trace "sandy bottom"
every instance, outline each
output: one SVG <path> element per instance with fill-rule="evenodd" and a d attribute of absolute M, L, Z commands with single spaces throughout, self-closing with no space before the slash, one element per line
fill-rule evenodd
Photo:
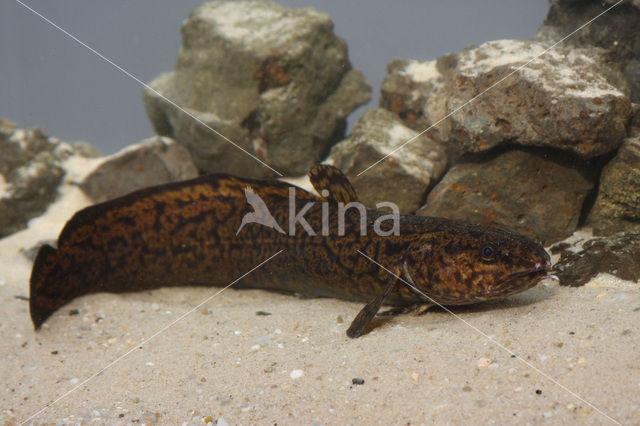
<path fill-rule="evenodd" d="M 226 290 L 199 307 L 202 302 L 220 290 L 215 288 L 176 288 L 118 295 L 100 294 L 78 298 L 52 316 L 38 333 L 34 331 L 29 317 L 27 297 L 31 262 L 22 252 L 43 240 L 56 238 L 65 220 L 88 201 L 72 185 L 43 218 L 31 222 L 30 228 L 0 241 L 0 381 L 0 420 L 5 423 L 140 424 L 391 424 L 450 423 L 465 424 L 506 423 L 603 424 L 614 420 L 626 424 L 640 424 L 640 285 L 601 275 L 581 288 L 566 288 L 549 279 L 531 290 L 504 300 L 455 310 L 455 315 L 436 309 L 421 316 L 407 315 L 378 319 L 376 328 L 365 336 L 351 341 L 344 332 L 362 305 L 333 299 L 305 299 L 255 290 Z"/>

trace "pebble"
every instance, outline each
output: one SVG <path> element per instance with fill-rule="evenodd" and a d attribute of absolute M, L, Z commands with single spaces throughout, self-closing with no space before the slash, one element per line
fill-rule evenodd
<path fill-rule="evenodd" d="M 361 385 L 365 383 L 365 380 L 361 378 L 353 378 L 352 381 L 353 384 L 356 385 Z"/>
<path fill-rule="evenodd" d="M 272 314 L 270 312 L 262 311 L 261 310 L 254 313 L 258 316 L 268 316 Z"/>
<path fill-rule="evenodd" d="M 157 311 L 159 309 L 159 305 L 156 303 L 152 303 L 151 306 L 152 310 Z"/>
<path fill-rule="evenodd" d="M 538 395 L 541 395 L 542 394 L 542 390 L 538 389 L 534 392 Z"/>
<path fill-rule="evenodd" d="M 216 398 L 220 403 L 221 405 L 225 405 L 231 402 L 232 397 L 231 395 L 223 394 L 224 395 L 220 395 Z"/>
<path fill-rule="evenodd" d="M 250 347 L 251 351 L 257 351 L 262 347 L 258 344 L 256 344 Z"/>
<path fill-rule="evenodd" d="M 305 373 L 301 370 L 297 369 L 292 371 L 291 370 L 290 376 L 292 379 L 296 379 L 301 378 L 304 374 Z"/>
<path fill-rule="evenodd" d="M 486 358 L 479 358 L 477 362 L 477 367 L 480 368 L 485 368 L 489 366 L 492 362 L 490 359 Z"/>
<path fill-rule="evenodd" d="M 266 346 L 270 344 L 271 343 L 271 339 L 267 336 L 263 335 L 257 339 L 257 344 L 261 345 L 262 346 Z"/>

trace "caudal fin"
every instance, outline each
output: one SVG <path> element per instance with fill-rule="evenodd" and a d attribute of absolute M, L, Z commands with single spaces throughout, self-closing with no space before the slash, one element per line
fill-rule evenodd
<path fill-rule="evenodd" d="M 56 310 L 71 300 L 63 282 L 58 256 L 58 252 L 54 247 L 44 244 L 39 250 L 32 271 L 30 282 L 30 297 L 29 301 L 31 318 L 36 329 L 38 329 L 47 318 Z"/>

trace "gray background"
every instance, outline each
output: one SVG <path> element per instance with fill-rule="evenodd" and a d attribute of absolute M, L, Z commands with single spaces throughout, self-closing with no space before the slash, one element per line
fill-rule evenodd
<path fill-rule="evenodd" d="M 141 101 L 142 86 L 71 39 L 14 0 L 0 0 L 0 116 L 12 119 L 22 127 L 42 127 L 51 135 L 68 141 L 85 140 L 107 155 L 153 134 Z M 330 15 L 335 23 L 335 33 L 347 41 L 352 64 L 363 71 L 373 87 L 373 99 L 370 105 L 355 112 L 350 118 L 351 123 L 367 108 L 377 105 L 379 88 L 386 71 L 387 62 L 396 57 L 429 60 L 472 44 L 503 38 L 526 39 L 531 37 L 546 15 L 548 4 L 546 0 L 440 1 L 319 0 L 315 1 L 297 1 L 279 0 L 280 4 L 292 7 L 312 6 Z M 186 0 L 22 0 L 27 4 L 146 83 L 159 73 L 171 70 L 180 45 L 180 27 L 183 20 L 202 1 Z"/>

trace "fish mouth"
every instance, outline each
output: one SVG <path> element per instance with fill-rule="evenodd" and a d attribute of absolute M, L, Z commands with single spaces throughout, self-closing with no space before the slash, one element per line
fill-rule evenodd
<path fill-rule="evenodd" d="M 503 292 L 509 294 L 525 290 L 534 286 L 541 280 L 549 278 L 556 278 L 555 276 L 551 275 L 547 272 L 551 265 L 550 261 L 535 263 L 532 267 L 510 274 L 506 277 L 495 284 L 485 289 L 485 293 L 489 294 L 499 292 Z"/>
<path fill-rule="evenodd" d="M 542 274 L 547 272 L 551 266 L 551 262 L 548 258 L 545 262 L 536 262 L 533 266 L 522 271 L 511 274 L 507 277 L 507 280 L 529 276 L 534 277 L 537 275 Z M 547 274 L 543 276 L 548 276 Z M 543 277 L 541 275 L 541 280 Z"/>

